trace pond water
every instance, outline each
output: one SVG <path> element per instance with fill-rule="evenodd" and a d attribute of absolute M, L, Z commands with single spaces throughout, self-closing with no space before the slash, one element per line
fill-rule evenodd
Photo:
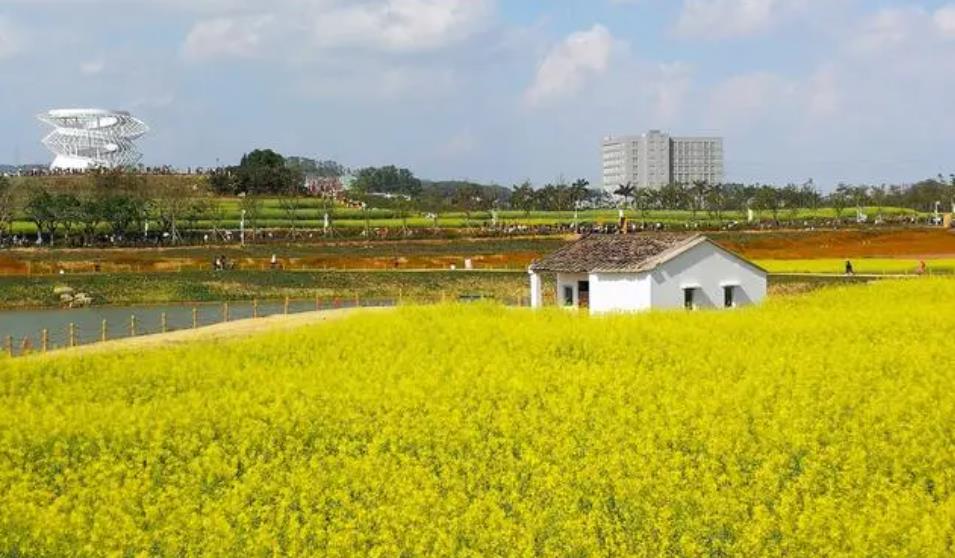
<path fill-rule="evenodd" d="M 107 339 L 116 339 L 162 332 L 164 314 L 167 332 L 222 323 L 226 317 L 226 306 L 222 303 L 183 304 L 101 307 L 70 309 L 45 309 L 0 311 L 0 338 L 4 352 L 11 343 L 15 354 L 41 349 L 43 329 L 47 331 L 48 349 L 67 347 L 70 341 L 70 326 L 72 323 L 76 345 L 95 343 L 101 340 L 105 324 Z M 327 301 L 289 301 L 289 314 L 325 309 L 356 307 L 355 301 Z M 228 302 L 228 320 L 250 319 L 253 315 L 253 302 Z M 284 301 L 258 302 L 255 312 L 260 317 L 285 313 Z M 361 300 L 361 306 L 391 306 L 394 300 Z"/>

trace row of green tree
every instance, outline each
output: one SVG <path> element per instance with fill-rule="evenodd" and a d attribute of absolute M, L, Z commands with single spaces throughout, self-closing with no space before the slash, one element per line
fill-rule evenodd
<path fill-rule="evenodd" d="M 352 174 L 347 197 L 366 204 L 406 211 L 438 211 L 457 210 L 467 212 L 499 208 L 510 208 L 525 211 L 567 211 L 579 208 L 610 207 L 621 204 L 641 210 L 684 210 L 694 213 L 706 212 L 720 217 L 723 212 L 753 210 L 770 212 L 776 220 L 780 212 L 816 208 L 823 205 L 834 208 L 840 216 L 848 207 L 891 206 L 931 212 L 937 203 L 946 204 L 955 202 L 955 175 L 939 176 L 910 185 L 855 185 L 841 184 L 829 194 L 823 194 L 811 180 L 803 184 L 789 184 L 781 187 L 767 184 L 710 184 L 699 181 L 689 184 L 672 184 L 659 188 L 642 188 L 629 184 L 616 186 L 612 192 L 592 188 L 584 178 L 568 184 L 562 180 L 535 188 L 529 181 L 507 188 L 464 181 L 431 182 L 418 179 L 411 170 L 394 166 L 370 167 L 352 171 L 334 161 L 322 161 L 301 157 L 284 157 L 270 149 L 254 151 L 244 156 L 237 166 L 217 171 L 209 180 L 213 190 L 220 194 L 297 195 L 304 193 L 304 177 L 339 177 Z"/>
<path fill-rule="evenodd" d="M 831 207 L 839 218 L 849 208 L 873 207 L 879 210 L 886 207 L 906 208 L 923 212 L 955 210 L 955 174 L 947 180 L 940 175 L 935 178 L 924 180 L 910 186 L 892 185 L 873 186 L 840 184 L 830 193 L 824 195 L 811 180 L 801 185 L 790 184 L 782 187 L 763 184 L 710 184 L 700 181 L 690 185 L 672 184 L 657 189 L 636 187 L 630 184 L 618 186 L 613 193 L 627 205 L 641 211 L 662 210 L 685 210 L 693 213 L 706 212 L 720 217 L 723 212 L 752 210 L 770 212 L 776 221 L 783 211 L 796 212 L 801 209 L 814 210 L 820 207 Z"/>

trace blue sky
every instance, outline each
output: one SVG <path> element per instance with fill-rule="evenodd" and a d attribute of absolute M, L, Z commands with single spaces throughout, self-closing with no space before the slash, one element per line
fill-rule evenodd
<path fill-rule="evenodd" d="M 33 115 L 50 108 L 92 106 L 131 110 L 153 128 L 141 142 L 146 164 L 209 165 L 232 162 L 254 147 L 273 147 L 284 153 L 336 159 L 351 167 L 390 163 L 411 167 L 420 176 L 515 183 L 528 178 L 538 183 L 583 177 L 598 181 L 600 137 L 662 128 L 677 134 L 719 134 L 726 138 L 728 180 L 750 182 L 800 182 L 813 178 L 825 188 L 841 181 L 860 183 L 906 182 L 955 170 L 955 2 L 867 0 L 225 0 L 0 0 L 0 162 L 43 162 L 50 159 L 39 142 L 44 131 Z"/>

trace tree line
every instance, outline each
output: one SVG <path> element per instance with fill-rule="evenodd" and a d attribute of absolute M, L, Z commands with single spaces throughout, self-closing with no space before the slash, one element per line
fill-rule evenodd
<path fill-rule="evenodd" d="M 823 207 L 832 208 L 840 220 L 848 209 L 874 208 L 878 214 L 886 207 L 904 208 L 922 212 L 943 211 L 955 211 L 955 175 L 950 175 L 948 179 L 940 175 L 911 185 L 859 185 L 839 184 L 831 193 L 823 194 L 811 180 L 801 185 L 791 184 L 781 187 L 765 184 L 710 184 L 700 181 L 689 185 L 671 184 L 658 189 L 636 187 L 630 184 L 618 186 L 613 193 L 628 206 L 643 212 L 654 210 L 677 210 L 690 211 L 695 218 L 698 213 L 705 212 L 718 218 L 725 212 L 751 210 L 770 213 L 777 222 L 784 212 L 796 213 L 800 210 L 813 210 Z"/>
<path fill-rule="evenodd" d="M 81 184 L 72 179 L 67 187 L 57 184 L 36 188 L 18 188 L 7 177 L 0 177 L 0 241 L 11 235 L 11 227 L 15 219 L 24 219 L 36 225 L 38 241 L 52 243 L 59 234 L 65 244 L 93 244 L 97 238 L 105 236 L 116 242 L 127 241 L 139 232 L 145 237 L 151 225 L 153 234 L 174 243 L 180 241 L 183 229 L 194 229 L 200 220 L 214 219 L 218 213 L 220 223 L 225 217 L 220 206 L 199 182 L 190 184 L 176 177 L 150 177 L 118 169 L 92 171 L 83 175 Z"/>
<path fill-rule="evenodd" d="M 174 176 L 150 175 L 122 170 L 93 170 L 79 177 L 47 177 L 39 188 L 17 189 L 8 178 L 0 176 L 0 241 L 8 235 L 15 219 L 27 219 L 35 225 L 39 239 L 53 240 L 58 234 L 66 242 L 94 243 L 96 237 L 108 236 L 114 242 L 146 234 L 150 226 L 154 237 L 176 244 L 186 231 L 195 231 L 201 222 L 215 237 L 224 234 L 225 210 L 216 197 L 237 197 L 245 221 L 254 235 L 263 211 L 264 198 L 277 199 L 293 238 L 305 195 L 316 195 L 325 199 L 326 220 L 342 203 L 353 207 L 390 209 L 405 222 L 414 213 L 438 214 L 451 211 L 464 213 L 470 223 L 472 214 L 497 209 L 530 212 L 620 207 L 635 210 L 647 219 L 652 211 L 673 210 L 690 212 L 692 221 L 704 216 L 722 221 L 730 211 L 739 214 L 751 210 L 774 220 L 795 219 L 800 211 L 831 207 L 840 221 L 852 211 L 874 207 L 878 221 L 885 206 L 925 212 L 955 210 L 955 174 L 937 176 L 911 185 L 839 185 L 830 193 L 822 193 L 813 182 L 780 186 L 765 184 L 672 184 L 659 188 L 643 188 L 626 183 L 609 190 L 594 188 L 583 178 L 570 183 L 560 180 L 537 187 L 528 181 L 508 187 L 465 181 L 430 181 L 417 178 L 411 170 L 390 165 L 352 170 L 334 161 L 284 156 L 272 150 L 259 148 L 244 155 L 237 165 L 217 169 L 190 182 Z M 340 190 L 307 191 L 305 177 L 335 178 Z M 351 177 L 346 191 L 342 185 L 345 176 Z"/>

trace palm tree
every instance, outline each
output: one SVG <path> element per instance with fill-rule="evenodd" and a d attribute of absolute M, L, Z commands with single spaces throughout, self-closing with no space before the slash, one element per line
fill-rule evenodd
<path fill-rule="evenodd" d="M 624 198 L 625 205 L 629 205 L 628 199 L 635 197 L 636 190 L 632 184 L 629 182 L 625 185 L 618 185 L 618 188 L 614 191 L 614 195 Z"/>
<path fill-rule="evenodd" d="M 587 198 L 588 192 L 588 188 L 590 184 L 587 180 L 583 179 L 579 179 L 571 185 L 571 190 L 572 196 L 575 202 L 583 201 Z"/>

